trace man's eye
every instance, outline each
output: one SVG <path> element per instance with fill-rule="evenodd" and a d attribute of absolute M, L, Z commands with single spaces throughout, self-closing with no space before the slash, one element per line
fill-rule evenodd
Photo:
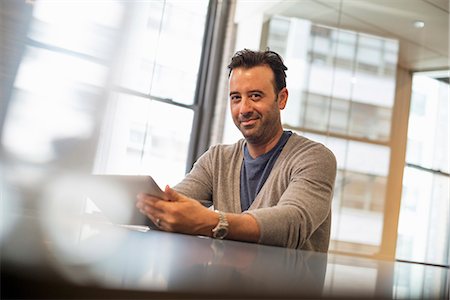
<path fill-rule="evenodd" d="M 252 100 L 259 100 L 261 97 L 261 95 L 259 94 L 251 94 L 250 97 Z"/>
<path fill-rule="evenodd" d="M 231 97 L 230 95 L 230 100 L 233 101 L 239 101 L 240 97 L 241 96 L 236 95 L 232 95 Z"/>

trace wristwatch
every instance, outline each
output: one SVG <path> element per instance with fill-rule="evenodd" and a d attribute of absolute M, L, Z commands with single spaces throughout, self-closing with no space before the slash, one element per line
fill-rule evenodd
<path fill-rule="evenodd" d="M 212 231 L 213 238 L 220 239 L 221 239 L 225 238 L 228 233 L 228 222 L 225 213 L 221 212 L 222 211 L 215 210 L 215 212 L 219 214 L 219 219 L 218 223 L 214 229 Z"/>

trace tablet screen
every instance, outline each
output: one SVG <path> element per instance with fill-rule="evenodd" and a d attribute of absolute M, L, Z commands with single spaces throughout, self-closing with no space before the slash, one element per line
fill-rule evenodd
<path fill-rule="evenodd" d="M 86 190 L 86 196 L 95 203 L 105 217 L 111 222 L 117 224 L 145 224 L 155 228 L 148 218 L 141 214 L 135 206 L 137 200 L 136 195 L 141 192 L 164 199 L 165 195 L 158 185 L 151 176 L 145 175 L 93 175 L 89 178 L 91 182 Z"/>

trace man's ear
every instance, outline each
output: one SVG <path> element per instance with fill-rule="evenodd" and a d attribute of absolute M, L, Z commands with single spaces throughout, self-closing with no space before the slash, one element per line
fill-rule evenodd
<path fill-rule="evenodd" d="M 278 106 L 280 110 L 283 110 L 285 108 L 288 98 L 288 91 L 286 87 L 285 86 L 278 94 Z"/>

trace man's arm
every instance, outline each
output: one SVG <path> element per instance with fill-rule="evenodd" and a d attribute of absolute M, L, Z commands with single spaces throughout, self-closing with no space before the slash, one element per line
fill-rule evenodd
<path fill-rule="evenodd" d="M 195 235 L 202 235 L 211 237 L 213 228 L 219 223 L 219 214 L 205 207 L 199 202 L 183 195 L 179 193 L 167 186 L 164 192 L 171 201 L 167 201 L 144 194 L 139 194 L 136 206 L 144 214 L 152 220 L 156 224 L 158 223 L 160 229 L 167 231 L 183 233 Z M 240 240 L 240 241 L 257 242 L 260 236 L 259 227 L 255 218 L 249 214 L 242 214 L 226 213 L 227 220 L 229 224 L 227 239 Z"/>
<path fill-rule="evenodd" d="M 274 176 L 265 183 L 267 186 L 261 190 L 254 204 L 255 208 L 248 211 L 258 222 L 260 233 L 260 238 L 258 242 L 262 244 L 279 246 L 291 248 L 299 248 L 326 252 L 329 244 L 331 220 L 331 206 L 333 194 L 333 189 L 336 172 L 336 160 L 331 151 L 319 144 L 310 143 L 307 151 L 302 150 L 306 146 L 301 147 L 284 161 L 283 168 L 289 172 L 280 172 L 281 176 Z M 285 180 L 289 182 L 287 186 L 282 185 Z"/>

